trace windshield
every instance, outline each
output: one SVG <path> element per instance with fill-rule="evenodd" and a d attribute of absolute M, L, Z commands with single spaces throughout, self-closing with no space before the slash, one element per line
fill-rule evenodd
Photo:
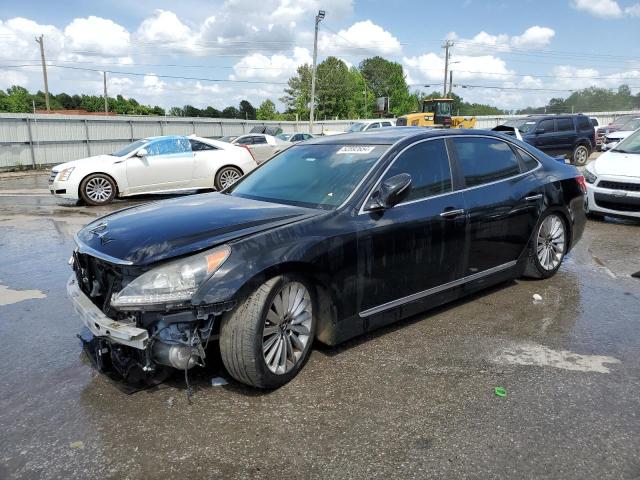
<path fill-rule="evenodd" d="M 231 195 L 270 202 L 331 210 L 342 204 L 356 187 L 372 166 L 389 147 L 389 145 L 309 145 L 299 144 L 282 152 L 232 186 L 229 191 Z"/>
<path fill-rule="evenodd" d="M 283 133 L 278 135 L 275 137 L 281 140 L 288 141 L 292 136 L 292 134 L 287 134 Z"/>
<path fill-rule="evenodd" d="M 110 155 L 118 157 L 123 157 L 127 155 L 137 149 L 147 144 L 150 141 L 143 139 L 132 143 L 121 149 L 116 151 Z"/>
<path fill-rule="evenodd" d="M 362 123 L 355 123 L 351 125 L 347 131 L 348 132 L 359 132 L 363 130 L 365 128 L 366 124 Z"/>
<path fill-rule="evenodd" d="M 535 127 L 536 123 L 535 121 L 521 121 L 521 124 L 517 125 L 516 128 L 522 133 L 528 133 L 532 131 L 533 131 L 534 127 Z"/>
<path fill-rule="evenodd" d="M 631 120 L 630 120 L 623 124 L 620 130 L 623 131 L 632 131 L 637 129 L 640 128 L 640 118 L 636 118 Z"/>
<path fill-rule="evenodd" d="M 640 154 L 640 130 L 638 130 L 622 141 L 615 147 L 612 151 L 624 153 L 636 154 Z"/>

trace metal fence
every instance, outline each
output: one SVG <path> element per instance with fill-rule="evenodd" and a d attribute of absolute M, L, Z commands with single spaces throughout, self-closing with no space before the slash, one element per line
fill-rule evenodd
<path fill-rule="evenodd" d="M 227 135 L 239 135 L 249 132 L 255 125 L 278 126 L 286 133 L 303 132 L 308 131 L 308 122 L 248 121 L 225 119 L 138 116 L 124 116 L 108 117 L 84 115 L 0 114 L 0 169 L 23 167 L 33 167 L 56 164 L 89 156 L 110 153 L 137 139 L 153 136 L 174 134 L 179 135 L 195 134 L 202 137 L 215 138 Z M 344 131 L 357 120 L 336 120 L 315 122 L 313 134 L 321 134 L 328 131 Z M 514 116 L 479 116 L 476 128 L 491 128 Z M 631 112 L 600 112 L 591 114 L 599 119 L 601 124 L 609 123 L 617 116 Z"/>

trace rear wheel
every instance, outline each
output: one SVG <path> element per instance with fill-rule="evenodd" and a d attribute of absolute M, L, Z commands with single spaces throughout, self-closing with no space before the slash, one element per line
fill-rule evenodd
<path fill-rule="evenodd" d="M 80 195 L 83 201 L 90 205 L 96 206 L 108 204 L 115 198 L 116 192 L 116 186 L 114 181 L 109 176 L 102 174 L 93 174 L 88 176 L 81 182 L 80 189 Z"/>
<path fill-rule="evenodd" d="M 220 351 L 223 362 L 229 374 L 242 383 L 261 388 L 276 388 L 285 384 L 293 378 L 303 366 L 308 356 L 315 333 L 316 325 L 313 309 L 314 304 L 311 287 L 303 280 L 294 276 L 284 275 L 270 279 L 262 285 L 234 310 L 223 317 L 220 333 Z"/>
<path fill-rule="evenodd" d="M 542 217 L 538 224 L 530 245 L 527 263 L 524 273 L 525 276 L 533 278 L 548 278 L 554 275 L 560 267 L 566 253 L 568 238 L 565 222 L 559 214 L 552 212 L 548 212 Z"/>
<path fill-rule="evenodd" d="M 239 180 L 242 176 L 242 172 L 238 168 L 231 166 L 225 166 L 218 171 L 216 175 L 214 180 L 215 188 L 219 191 L 232 185 Z"/>
<path fill-rule="evenodd" d="M 584 145 L 579 145 L 575 147 L 572 156 L 572 163 L 577 166 L 582 166 L 586 165 L 588 160 L 589 154 L 589 149 Z"/>

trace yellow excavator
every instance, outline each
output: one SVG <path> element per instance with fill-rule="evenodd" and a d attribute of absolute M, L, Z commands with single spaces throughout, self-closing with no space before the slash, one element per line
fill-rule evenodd
<path fill-rule="evenodd" d="M 411 113 L 402 116 L 397 119 L 396 126 L 424 126 L 446 128 L 474 128 L 476 123 L 476 117 L 452 116 L 452 109 L 453 99 L 447 98 L 440 98 L 438 99 L 427 99 L 422 101 L 422 107 L 420 112 Z"/>

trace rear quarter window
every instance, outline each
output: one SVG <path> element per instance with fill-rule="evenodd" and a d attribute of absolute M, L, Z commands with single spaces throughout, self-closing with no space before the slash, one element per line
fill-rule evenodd
<path fill-rule="evenodd" d="M 597 120 L 593 119 L 590 121 L 588 118 L 584 117 L 578 117 L 577 121 L 579 130 L 588 130 L 592 128 L 592 126 L 597 125 Z M 592 122 L 596 122 L 594 123 L 592 125 Z"/>

